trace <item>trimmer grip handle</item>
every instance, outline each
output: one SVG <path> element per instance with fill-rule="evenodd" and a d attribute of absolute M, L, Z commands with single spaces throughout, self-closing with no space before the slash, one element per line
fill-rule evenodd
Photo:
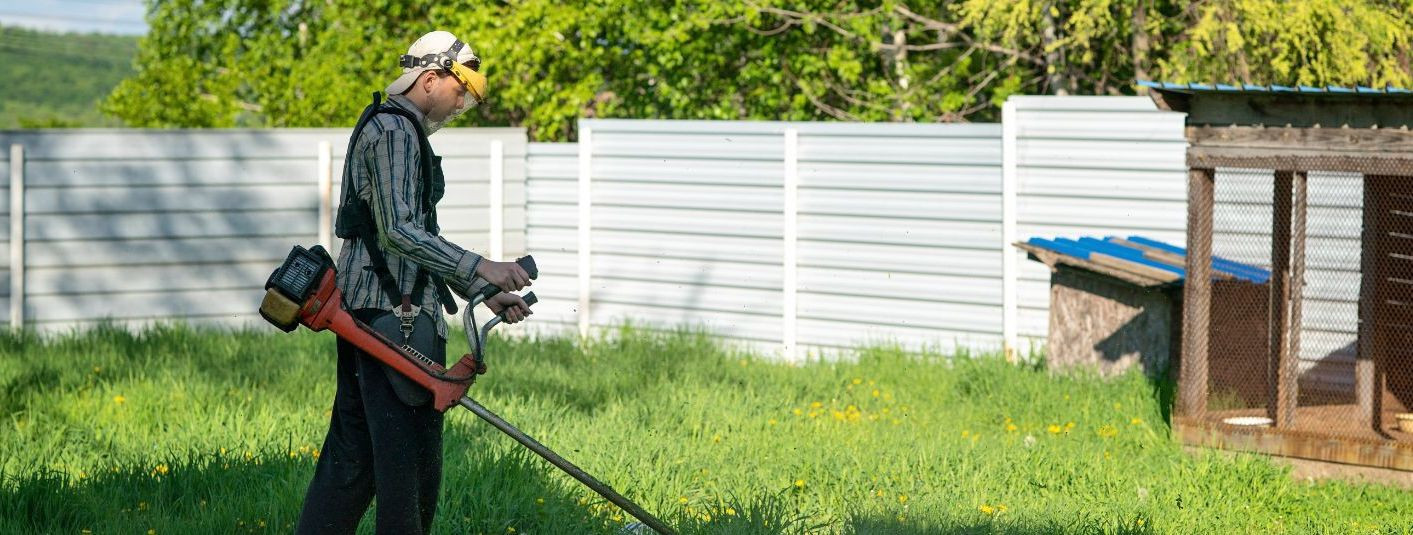
<path fill-rule="evenodd" d="M 537 266 L 532 256 L 527 255 L 516 260 L 516 263 L 524 269 L 532 280 L 537 279 L 538 275 L 538 271 Z M 501 292 L 503 290 L 494 284 L 488 284 L 478 293 L 482 300 L 487 299 Z"/>

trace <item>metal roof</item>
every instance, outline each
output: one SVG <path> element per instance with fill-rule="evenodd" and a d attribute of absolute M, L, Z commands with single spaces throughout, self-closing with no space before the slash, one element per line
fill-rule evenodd
<path fill-rule="evenodd" d="M 1186 275 L 1184 263 L 1186 255 L 1184 248 L 1140 236 L 1130 236 L 1126 238 L 1108 236 L 1103 238 L 1083 237 L 1077 239 L 1061 238 L 1048 239 L 1036 237 L 1028 239 L 1027 244 L 1086 261 L 1093 261 L 1102 258 L 1106 266 L 1142 274 L 1155 269 L 1175 275 L 1174 279 L 1184 279 Z M 1270 277 L 1270 271 L 1257 266 L 1239 263 L 1213 255 L 1213 276 L 1217 278 L 1242 280 L 1259 284 L 1267 282 Z"/>
<path fill-rule="evenodd" d="M 1353 95 L 1413 96 L 1413 90 L 1393 87 L 1376 88 L 1363 86 L 1348 87 L 1338 86 L 1315 87 L 1302 85 L 1294 86 L 1242 84 L 1240 85 L 1138 81 L 1138 85 L 1147 88 L 1188 94 L 1203 93 L 1263 93 L 1286 94 L 1294 93 L 1302 94 Z"/>

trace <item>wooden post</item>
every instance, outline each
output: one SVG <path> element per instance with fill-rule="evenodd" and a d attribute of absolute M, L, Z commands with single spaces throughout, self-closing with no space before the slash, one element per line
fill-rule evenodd
<path fill-rule="evenodd" d="M 1187 279 L 1184 286 L 1182 359 L 1180 366 L 1178 401 L 1180 414 L 1190 418 L 1201 418 L 1205 413 L 1209 388 L 1208 379 L 1208 349 L 1209 345 L 1211 278 L 1212 216 L 1215 170 L 1208 168 L 1194 168 L 1189 170 L 1188 185 L 1187 258 L 1186 263 Z"/>
<path fill-rule="evenodd" d="M 1293 174 L 1293 204 L 1290 216 L 1290 272 L 1284 288 L 1286 299 L 1283 309 L 1285 313 L 1283 318 L 1284 346 L 1280 353 L 1280 366 L 1278 370 L 1279 411 L 1275 424 L 1278 428 L 1294 426 L 1298 395 L 1298 382 L 1304 277 L 1306 236 L 1308 176 L 1305 171 L 1298 171 Z"/>
<path fill-rule="evenodd" d="M 1377 373 L 1376 359 L 1379 352 L 1377 331 L 1375 327 L 1376 315 L 1376 289 L 1380 276 L 1377 269 L 1380 263 L 1377 254 L 1381 238 L 1377 232 L 1378 227 L 1377 220 L 1383 210 L 1382 201 L 1386 196 L 1380 194 L 1381 176 L 1365 175 L 1363 182 L 1363 228 L 1361 242 L 1361 284 L 1358 308 L 1359 320 L 1355 373 L 1356 399 L 1361 419 L 1376 431 L 1381 431 L 1381 409 L 1383 385 Z"/>
<path fill-rule="evenodd" d="M 1292 171 L 1277 170 L 1274 175 L 1272 207 L 1271 274 L 1268 294 L 1269 350 L 1267 382 L 1268 396 L 1267 413 L 1277 427 L 1288 427 L 1291 422 L 1289 416 L 1292 412 L 1283 380 L 1286 359 L 1288 358 L 1286 341 L 1290 326 L 1288 321 L 1289 285 L 1290 279 Z"/>

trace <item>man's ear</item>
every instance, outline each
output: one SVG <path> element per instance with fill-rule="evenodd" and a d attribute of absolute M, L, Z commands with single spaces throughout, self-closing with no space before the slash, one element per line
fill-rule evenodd
<path fill-rule="evenodd" d="M 420 78 L 418 85 L 424 89 L 424 93 L 428 94 L 432 93 L 434 85 L 438 78 L 436 72 L 430 70 L 423 73 Z"/>

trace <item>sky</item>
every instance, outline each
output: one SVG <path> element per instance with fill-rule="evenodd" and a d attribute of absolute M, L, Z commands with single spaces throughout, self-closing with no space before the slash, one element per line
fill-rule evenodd
<path fill-rule="evenodd" d="M 15 26 L 54 31 L 91 32 L 130 35 L 142 35 L 148 28 L 145 21 L 143 0 L 0 0 L 0 25 Z"/>

